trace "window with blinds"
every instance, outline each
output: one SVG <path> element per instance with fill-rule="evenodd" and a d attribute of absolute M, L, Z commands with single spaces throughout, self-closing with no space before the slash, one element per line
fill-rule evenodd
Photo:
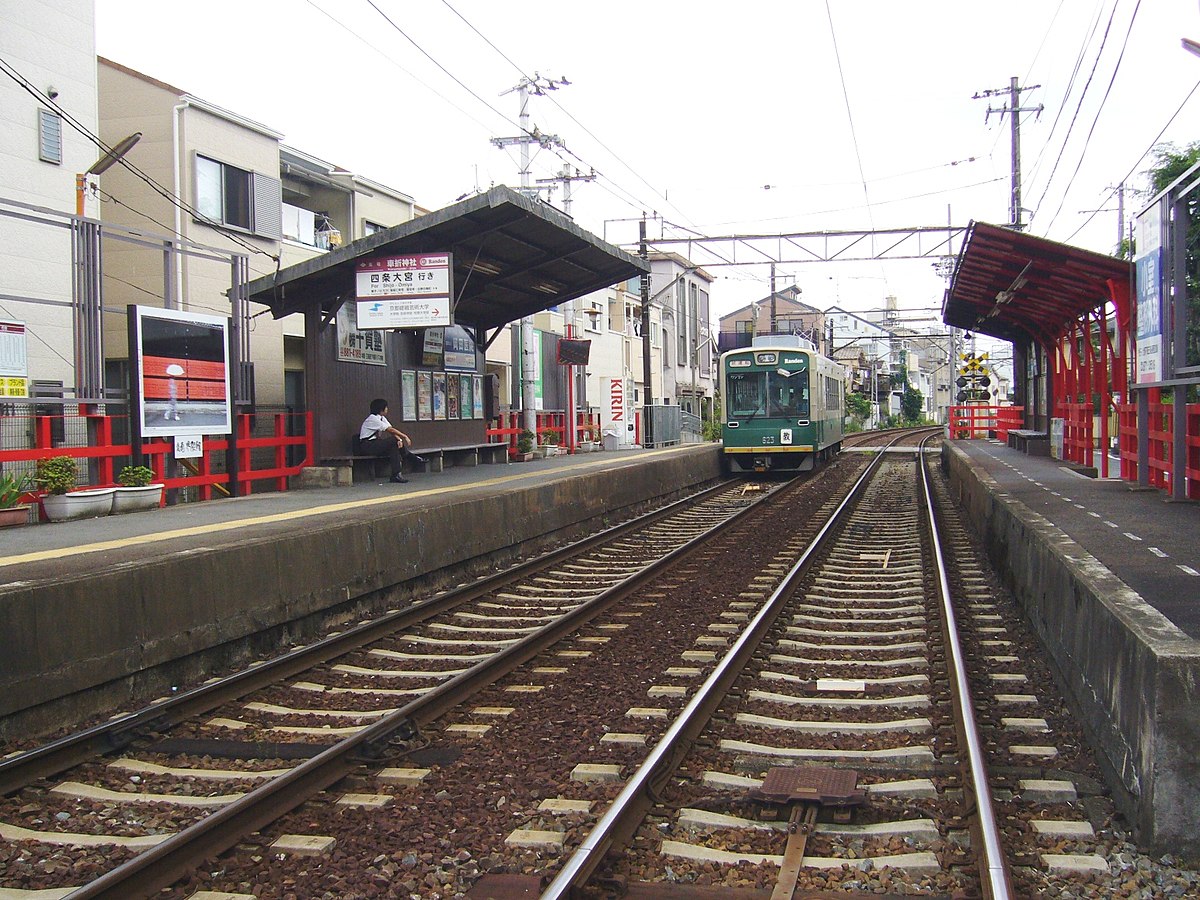
<path fill-rule="evenodd" d="M 38 127 L 39 155 L 40 160 L 61 166 L 63 159 L 62 132 L 62 119 L 60 115 L 49 110 L 39 109 Z"/>
<path fill-rule="evenodd" d="M 273 239 L 280 239 L 282 235 L 282 186 L 280 180 L 257 172 L 251 172 L 196 154 L 195 162 L 196 208 L 205 219 Z"/>

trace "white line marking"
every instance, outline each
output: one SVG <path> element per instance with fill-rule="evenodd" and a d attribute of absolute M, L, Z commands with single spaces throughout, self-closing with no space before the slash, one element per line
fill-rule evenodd
<path fill-rule="evenodd" d="M 1092 517 L 1099 518 L 1101 518 L 1100 514 L 1093 511 L 1089 511 L 1088 515 Z"/>
<path fill-rule="evenodd" d="M 1103 523 L 1107 526 L 1115 529 L 1119 527 L 1116 523 L 1106 520 Z"/>
<path fill-rule="evenodd" d="M 1085 507 L 1083 504 L 1075 503 L 1074 506 L 1079 509 L 1085 509 Z"/>
<path fill-rule="evenodd" d="M 1140 542 L 1142 539 L 1141 537 L 1129 532 L 1124 532 L 1123 535 L 1131 540 Z"/>
<path fill-rule="evenodd" d="M 1060 492 L 1054 491 L 1049 492 L 1054 496 L 1061 496 Z"/>
<path fill-rule="evenodd" d="M 1183 571 L 1187 574 L 1194 576 L 1200 576 L 1200 572 L 1187 565 L 1178 565 L 1177 567 Z"/>
<path fill-rule="evenodd" d="M 1153 553 L 1155 555 L 1160 558 L 1168 558 L 1169 555 L 1160 549 L 1156 547 L 1148 547 L 1149 552 Z"/>
<path fill-rule="evenodd" d="M 1072 498 L 1066 497 L 1064 496 L 1060 498 L 1065 502 L 1072 503 L 1074 502 Z"/>

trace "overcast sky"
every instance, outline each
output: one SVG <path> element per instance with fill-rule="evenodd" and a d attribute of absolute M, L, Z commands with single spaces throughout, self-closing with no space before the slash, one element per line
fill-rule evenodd
<path fill-rule="evenodd" d="M 1181 37 L 1200 39 L 1200 0 L 799 0 L 733 3 L 708 0 L 612 0 L 602 3 L 472 0 L 210 0 L 202 5 L 146 0 L 97 0 L 98 53 L 281 131 L 287 144 L 408 193 L 427 209 L 437 209 L 478 188 L 518 183 L 518 148 L 494 148 L 490 138 L 517 135 L 517 82 L 536 73 L 572 83 L 530 103 L 532 124 L 561 138 L 569 152 L 537 152 L 533 177 L 549 178 L 567 163 L 599 177 L 573 186 L 573 214 L 581 226 L 625 246 L 637 239 L 636 216 L 656 214 L 651 236 L 712 235 L 920 226 L 1008 221 L 1011 144 L 1008 117 L 987 112 L 1007 105 L 1007 96 L 973 100 L 973 95 L 1020 80 L 1022 106 L 1045 105 L 1042 114 L 1022 113 L 1023 202 L 1032 233 L 1109 253 L 1117 242 L 1117 212 L 1112 189 L 1122 178 L 1141 188 L 1154 141 L 1200 141 L 1200 59 L 1181 49 Z M 906 262 L 815 264 L 779 268 L 778 286 L 798 283 L 808 303 L 861 310 L 880 307 L 889 293 L 910 309 L 939 307 L 945 283 L 928 260 Z M 768 293 L 768 267 L 714 268 L 713 305 L 718 316 Z"/>

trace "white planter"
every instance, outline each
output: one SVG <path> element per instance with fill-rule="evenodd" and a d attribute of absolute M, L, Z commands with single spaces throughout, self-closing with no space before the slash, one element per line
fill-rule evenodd
<path fill-rule="evenodd" d="M 42 504 L 48 518 L 53 522 L 57 522 L 108 515 L 112 511 L 114 488 L 98 488 L 71 492 L 59 495 L 48 495 L 42 499 Z"/>
<path fill-rule="evenodd" d="M 160 483 L 141 486 L 120 486 L 115 488 L 112 506 L 112 512 L 116 514 L 128 512 L 155 509 L 160 506 L 164 485 Z"/>

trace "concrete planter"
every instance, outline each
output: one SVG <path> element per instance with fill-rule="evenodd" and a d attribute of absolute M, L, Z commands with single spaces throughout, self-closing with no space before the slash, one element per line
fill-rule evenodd
<path fill-rule="evenodd" d="M 535 457 L 533 452 L 520 453 L 510 454 L 510 459 L 515 462 L 525 462 L 530 461 Z"/>
<path fill-rule="evenodd" d="M 109 515 L 113 507 L 114 487 L 75 491 L 64 494 L 45 496 L 42 500 L 42 506 L 50 522 L 58 522 Z"/>
<path fill-rule="evenodd" d="M 16 526 L 28 524 L 30 519 L 29 514 L 30 505 L 26 504 L 19 504 L 15 506 L 0 509 L 0 528 Z"/>
<path fill-rule="evenodd" d="M 578 452 L 596 452 L 601 449 L 601 445 L 599 442 L 591 441 L 582 441 L 578 446 Z"/>
<path fill-rule="evenodd" d="M 142 486 L 120 486 L 115 489 L 112 505 L 112 513 L 117 514 L 158 508 L 161 503 L 164 484 L 150 484 Z"/>

